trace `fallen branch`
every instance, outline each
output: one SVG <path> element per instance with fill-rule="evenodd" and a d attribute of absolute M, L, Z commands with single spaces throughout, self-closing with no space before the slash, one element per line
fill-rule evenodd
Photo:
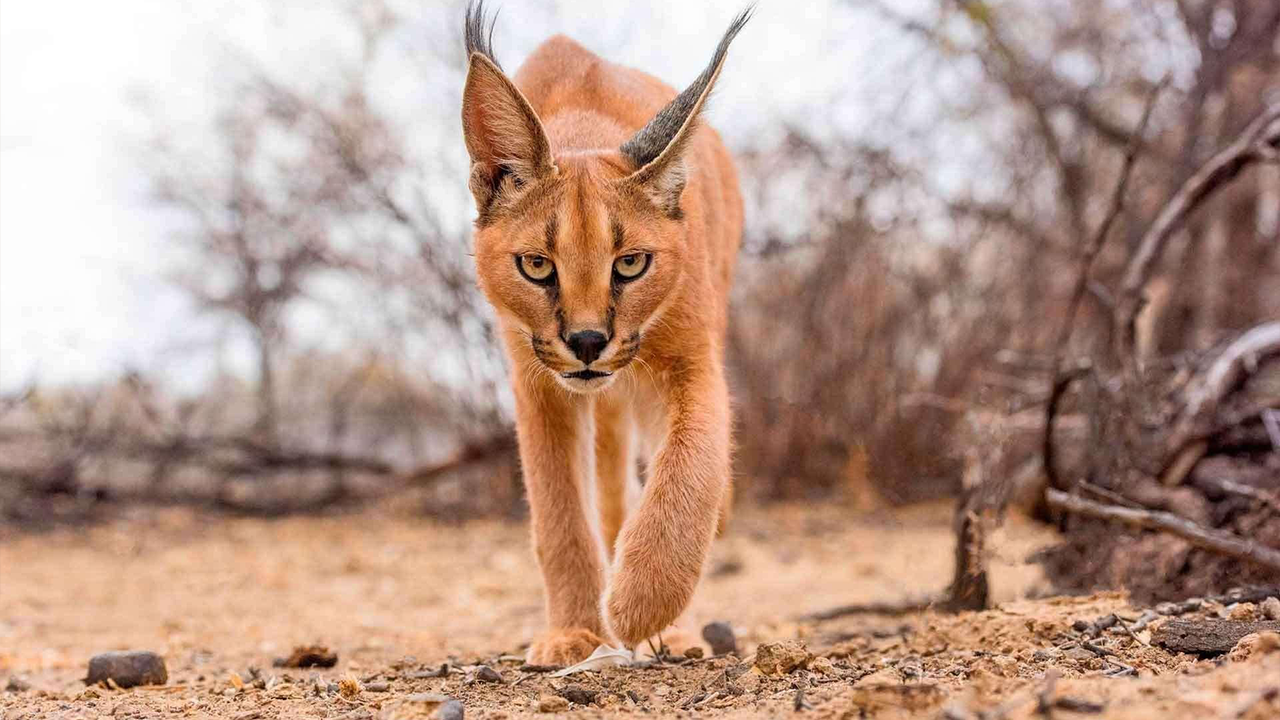
<path fill-rule="evenodd" d="M 1243 636 L 1258 632 L 1280 632 L 1280 621 L 1239 621 L 1207 618 L 1194 620 L 1180 619 L 1169 620 L 1155 629 L 1152 634 L 1153 643 L 1172 651 L 1198 654 L 1215 655 L 1231 651 Z"/>
<path fill-rule="evenodd" d="M 473 464 L 482 462 L 514 452 L 516 448 L 514 436 L 504 434 L 481 442 L 469 443 L 454 455 L 442 461 L 433 464 L 416 467 L 405 474 L 405 479 L 412 484 L 429 484 L 440 476 Z"/>
<path fill-rule="evenodd" d="M 869 603 L 845 605 L 801 616 L 799 619 L 811 621 L 823 621 L 856 615 L 879 615 L 893 617 L 897 617 L 925 611 L 943 604 L 944 600 L 936 598 L 913 601 L 907 601 L 899 603 Z"/>
<path fill-rule="evenodd" d="M 1136 527 L 1163 531 L 1180 537 L 1198 547 L 1239 559 L 1247 560 L 1280 573 L 1280 550 L 1223 531 L 1205 528 L 1189 520 L 1167 512 L 1130 508 L 1103 504 L 1050 488 L 1045 493 L 1046 501 L 1050 506 L 1069 512 L 1101 519 L 1117 521 Z"/>

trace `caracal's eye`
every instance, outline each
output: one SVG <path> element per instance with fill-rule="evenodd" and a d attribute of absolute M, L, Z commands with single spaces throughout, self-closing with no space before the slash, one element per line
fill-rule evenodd
<path fill-rule="evenodd" d="M 635 253 L 616 258 L 614 265 L 614 271 L 618 278 L 623 281 L 635 280 L 643 274 L 648 267 L 651 257 L 650 253 Z"/>
<path fill-rule="evenodd" d="M 517 265 L 521 273 L 530 281 L 541 284 L 547 284 L 552 281 L 555 271 L 554 265 L 549 258 L 535 254 L 525 254 L 517 257 Z"/>

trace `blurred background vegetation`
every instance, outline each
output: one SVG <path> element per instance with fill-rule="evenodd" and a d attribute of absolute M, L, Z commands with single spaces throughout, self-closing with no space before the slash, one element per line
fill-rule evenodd
<path fill-rule="evenodd" d="M 831 501 L 867 508 L 952 496 L 997 477 L 994 507 L 1014 502 L 1043 514 L 1045 409 L 1064 363 L 1109 356 L 1124 273 L 1150 226 L 1182 185 L 1280 98 L 1280 5 L 1272 0 L 924 0 L 908 3 L 851 0 L 817 4 L 825 62 L 789 64 L 768 48 L 796 42 L 797 23 L 770 22 L 783 8 L 766 2 L 731 57 L 722 86 L 805 85 L 806 76 L 830 79 L 789 113 L 762 112 L 748 92 L 721 91 L 710 114 L 735 150 L 747 202 L 746 235 L 734 291 L 728 355 L 736 412 L 738 502 Z M 302 48 L 293 65 L 324 58 L 315 75 L 299 77 L 247 56 L 225 61 L 200 134 L 166 118 L 163 101 L 143 102 L 153 123 L 139 157 L 154 212 L 172 228 L 164 276 L 201 320 L 215 319 L 251 363 L 222 363 L 226 344 L 187 345 L 180 361 L 79 383 L 12 382 L 0 406 L 0 518 L 23 525 L 77 522 L 125 504 L 193 504 L 268 515 L 350 506 L 396 495 L 427 514 L 450 518 L 524 512 L 504 367 L 489 310 L 475 288 L 458 105 L 465 66 L 460 39 L 462 3 L 335 2 L 314 4 L 346 28 L 341 53 Z M 1132 351 L 1148 367 L 1200 356 L 1253 326 L 1280 317 L 1280 166 L 1260 161 L 1203 200 L 1167 240 L 1143 286 Z M 577 38 L 609 59 L 613 48 L 668 42 L 641 29 L 674 11 L 659 7 L 603 20 L 575 4 L 510 1 L 498 19 L 497 53 L 510 68 L 559 25 L 598 30 Z M 1065 389 L 1053 428 L 1061 477 L 1091 479 L 1089 448 L 1099 437 L 1081 390 Z M 1280 490 L 1280 462 L 1260 429 L 1275 396 L 1263 395 L 1261 409 L 1239 423 L 1257 441 L 1207 454 L 1250 467 L 1246 479 L 1263 495 Z M 198 384 L 167 377 L 201 358 L 216 369 Z M 408 114 L 388 100 L 408 87 L 425 101 Z M 1238 517 L 1213 515 L 1212 491 L 1198 518 L 1225 527 Z M 722 2 L 705 10 L 708 29 L 733 12 Z M 707 47 L 712 38 L 675 34 L 681 44 Z M 668 83 L 682 86 L 698 66 L 692 64 Z"/>

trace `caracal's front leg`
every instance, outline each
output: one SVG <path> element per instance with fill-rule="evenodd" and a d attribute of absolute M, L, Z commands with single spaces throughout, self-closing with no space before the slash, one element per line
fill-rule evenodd
<path fill-rule="evenodd" d="M 623 395 L 606 393 L 596 399 L 595 412 L 595 436 L 597 487 L 598 491 L 597 500 L 601 522 L 601 531 L 608 559 L 615 553 L 616 541 L 625 519 L 627 498 L 633 483 L 637 483 L 634 425 L 629 399 Z"/>
<path fill-rule="evenodd" d="M 523 473 L 530 505 L 534 548 L 543 576 L 549 628 L 546 635 L 529 647 L 528 661 L 534 664 L 568 665 L 586 658 L 603 640 L 604 631 L 599 610 L 599 599 L 604 583 L 604 563 L 600 541 L 587 516 L 595 510 L 588 505 L 588 484 L 593 482 L 592 420 L 590 403 L 583 398 L 571 396 L 536 379 L 516 383 L 517 425 Z"/>
<path fill-rule="evenodd" d="M 639 508 L 623 525 L 603 606 L 608 629 L 630 648 L 668 627 L 683 611 L 696 589 L 717 524 L 722 499 L 730 479 L 730 419 L 727 390 L 719 363 L 708 362 L 706 367 L 668 373 L 668 384 L 664 389 L 667 411 L 667 432 L 651 464 Z"/>

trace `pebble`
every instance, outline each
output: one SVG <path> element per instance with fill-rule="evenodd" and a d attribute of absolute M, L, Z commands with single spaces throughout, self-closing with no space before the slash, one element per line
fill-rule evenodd
<path fill-rule="evenodd" d="M 764 643 L 757 647 L 755 666 L 766 674 L 786 674 L 799 667 L 805 666 L 812 657 L 803 643 L 793 640 L 771 643 Z"/>
<path fill-rule="evenodd" d="M 735 681 L 736 685 L 745 693 L 754 693 L 759 690 L 762 682 L 762 676 L 757 668 L 752 670 L 741 675 Z"/>
<path fill-rule="evenodd" d="M 736 634 L 728 623 L 716 621 L 708 624 L 702 628 L 702 636 L 711 648 L 712 654 L 719 655 L 737 652 Z"/>
<path fill-rule="evenodd" d="M 154 652 L 144 651 L 129 652 L 108 652 L 97 655 L 90 659 L 85 684 L 92 685 L 112 679 L 119 688 L 127 688 L 144 685 L 165 685 L 168 679 L 167 669 L 163 658 Z"/>
<path fill-rule="evenodd" d="M 1077 661 L 1087 661 L 1095 658 L 1097 656 L 1091 651 L 1082 647 L 1074 647 L 1064 652 L 1066 658 Z"/>
<path fill-rule="evenodd" d="M 474 679 L 478 681 L 499 683 L 504 681 L 502 675 L 488 665 L 481 665 L 475 670 Z"/>
<path fill-rule="evenodd" d="M 1263 655 L 1280 650 L 1280 634 L 1273 632 L 1265 632 L 1261 633 L 1253 633 L 1246 635 L 1238 641 L 1236 645 L 1228 654 L 1228 659 L 1234 662 L 1244 661 L 1256 655 Z"/>
<path fill-rule="evenodd" d="M 591 705 L 595 703 L 598 696 L 598 692 L 576 685 L 571 685 L 559 691 L 559 695 L 572 703 L 580 705 Z"/>
<path fill-rule="evenodd" d="M 543 694 L 538 698 L 537 705 L 537 711 L 544 713 L 552 713 L 567 711 L 570 705 L 568 700 L 558 695 Z"/>
<path fill-rule="evenodd" d="M 684 657 L 691 659 L 701 659 L 705 655 L 703 650 L 700 646 L 691 646 L 684 651 Z"/>
<path fill-rule="evenodd" d="M 1261 604 L 1261 609 L 1265 618 L 1269 620 L 1280 620 L 1280 599 L 1273 596 L 1265 599 Z"/>
<path fill-rule="evenodd" d="M 414 693 L 386 703 L 378 716 L 379 720 L 464 720 L 464 707 L 461 702 L 449 696 L 435 693 Z"/>
<path fill-rule="evenodd" d="M 23 692 L 31 688 L 30 683 L 17 676 L 11 676 L 8 681 L 4 689 L 9 692 Z"/>
<path fill-rule="evenodd" d="M 1229 607 L 1229 619 L 1240 621 L 1249 621 L 1257 619 L 1257 607 L 1252 603 L 1239 603 Z"/>
<path fill-rule="evenodd" d="M 809 669 L 814 672 L 824 675 L 836 675 L 836 669 L 833 662 L 828 657 L 819 657 L 812 660 L 809 664 Z"/>
<path fill-rule="evenodd" d="M 449 700 L 440 706 L 435 713 L 432 720 L 464 720 L 464 708 L 463 703 L 457 700 Z"/>

